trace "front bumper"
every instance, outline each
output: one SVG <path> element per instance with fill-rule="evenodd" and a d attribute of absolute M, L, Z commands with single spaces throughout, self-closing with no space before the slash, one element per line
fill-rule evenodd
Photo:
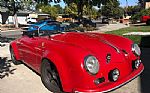
<path fill-rule="evenodd" d="M 125 77 L 122 79 L 115 82 L 110 82 L 107 84 L 103 85 L 103 86 L 92 89 L 80 89 L 78 88 L 74 89 L 74 92 L 77 93 L 93 93 L 94 91 L 94 93 L 98 92 L 99 93 L 108 92 L 118 88 L 124 85 L 134 79 L 141 74 L 144 69 L 144 67 L 142 63 L 141 63 L 139 68 L 138 69 L 133 71 L 131 74 L 126 77 Z"/>

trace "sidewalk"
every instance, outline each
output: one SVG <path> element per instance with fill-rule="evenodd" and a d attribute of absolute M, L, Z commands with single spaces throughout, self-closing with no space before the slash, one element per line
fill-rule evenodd
<path fill-rule="evenodd" d="M 39 76 L 34 72 L 23 64 L 19 65 L 17 65 L 17 66 L 12 63 L 10 59 L 11 59 L 10 57 L 9 48 L 9 44 L 5 44 L 7 45 L 3 47 L 0 47 L 0 93 L 52 93 L 46 89 L 42 83 L 41 80 L 40 76 Z"/>
<path fill-rule="evenodd" d="M 97 28 L 100 29 L 96 32 L 100 32 L 104 33 L 110 31 L 117 30 L 123 28 L 129 27 L 129 25 L 121 24 L 122 23 L 118 23 L 116 24 L 111 24 L 100 27 Z"/>
<path fill-rule="evenodd" d="M 12 59 L 10 58 L 9 47 L 9 43 L 0 43 L 1 44 L 5 44 L 5 46 L 1 47 L 0 45 L 0 57 L 7 57 L 8 59 Z"/>

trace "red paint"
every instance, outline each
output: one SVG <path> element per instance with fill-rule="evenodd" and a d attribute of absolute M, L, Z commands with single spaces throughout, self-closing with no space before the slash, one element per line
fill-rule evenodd
<path fill-rule="evenodd" d="M 150 20 L 150 16 L 142 16 L 141 18 L 141 22 L 148 22 L 146 21 Z"/>
<path fill-rule="evenodd" d="M 90 33 L 83 33 L 71 32 L 67 33 L 54 35 L 49 38 L 50 37 L 36 37 L 30 38 L 27 36 L 23 36 L 20 38 L 10 43 L 12 47 L 15 51 L 15 56 L 16 54 L 18 60 L 21 60 L 38 72 L 40 73 L 40 68 L 41 62 L 43 58 L 46 58 L 52 61 L 55 65 L 58 71 L 62 85 L 64 91 L 66 92 L 79 91 L 83 92 L 98 91 L 96 92 L 106 91 L 114 88 L 128 81 L 134 77 L 141 73 L 144 68 L 143 64 L 140 65 L 139 69 L 135 70 L 132 69 L 132 61 L 139 58 L 134 55 L 131 50 L 131 45 L 134 43 L 130 40 L 119 36 L 106 34 Z M 83 65 L 84 63 L 84 58 L 89 55 L 92 55 L 96 57 L 99 61 L 100 67 L 98 74 L 94 75 L 90 75 L 85 69 Z M 110 82 L 108 78 L 108 73 L 115 68 L 119 69 L 120 73 L 120 76 L 117 82 Z M 102 84 L 96 85 L 94 84 L 94 80 L 101 77 L 105 77 L 105 82 L 101 83 Z M 110 63 L 106 63 L 106 56 L 108 52 L 112 55 Z M 106 43 L 105 44 L 106 40 L 111 44 L 116 47 L 120 50 L 120 54 L 111 46 Z M 125 56 L 125 53 L 121 51 L 124 50 L 128 53 L 128 56 Z"/>

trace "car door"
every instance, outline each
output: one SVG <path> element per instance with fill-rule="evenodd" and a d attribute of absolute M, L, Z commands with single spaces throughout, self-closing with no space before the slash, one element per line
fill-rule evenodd
<path fill-rule="evenodd" d="M 34 65 L 37 71 L 40 71 L 40 65 L 42 60 L 43 54 L 45 51 L 47 38 L 45 37 L 39 37 L 38 40 L 38 47 L 35 48 L 36 52 L 36 64 Z"/>
<path fill-rule="evenodd" d="M 23 36 L 23 37 L 17 40 L 17 46 L 20 59 L 21 60 L 23 60 L 23 55 L 24 47 L 21 45 L 23 45 L 21 41 L 27 36 Z"/>
<path fill-rule="evenodd" d="M 23 57 L 22 60 L 29 65 L 33 67 L 35 66 L 36 62 L 36 56 L 37 58 L 36 52 L 38 45 L 38 40 L 37 42 L 38 38 L 39 37 L 30 37 L 26 36 L 28 37 L 24 37 L 24 39 L 23 39 L 19 42 L 23 45 L 21 45 L 22 49 L 22 53 Z"/>

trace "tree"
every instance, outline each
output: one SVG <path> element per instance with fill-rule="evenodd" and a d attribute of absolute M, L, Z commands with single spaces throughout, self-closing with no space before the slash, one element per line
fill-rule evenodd
<path fill-rule="evenodd" d="M 106 2 L 105 5 L 102 6 L 101 11 L 102 15 L 107 17 L 118 18 L 122 16 L 123 16 L 123 9 L 120 7 L 119 6 L 120 4 L 118 0 L 114 0 L 110 2 Z"/>
<path fill-rule="evenodd" d="M 77 6 L 75 3 L 70 3 L 69 5 L 65 6 L 64 11 L 65 14 L 77 16 L 78 13 Z"/>
<path fill-rule="evenodd" d="M 93 7 L 91 6 L 96 6 L 100 7 L 102 5 L 100 4 L 105 4 L 107 2 L 112 0 L 63 0 L 66 4 L 75 3 L 77 5 L 78 13 L 78 17 L 81 19 L 83 15 L 83 10 L 84 6 L 88 6 L 86 5 L 90 6 L 91 9 Z M 80 20 L 79 19 L 79 21 L 80 21 Z"/>
<path fill-rule="evenodd" d="M 38 4 L 42 4 L 43 3 L 45 5 L 47 5 L 51 2 L 59 3 L 61 0 L 35 0 Z"/>
<path fill-rule="evenodd" d="M 145 6 L 145 2 L 150 2 L 150 0 L 138 0 L 139 5 L 140 3 L 141 8 L 145 9 L 144 8 Z"/>
<path fill-rule="evenodd" d="M 51 14 L 50 15 L 51 17 L 55 19 L 58 15 L 58 11 L 57 7 L 49 5 L 39 5 L 38 4 L 37 9 L 41 9 L 43 13 Z"/>
<path fill-rule="evenodd" d="M 21 5 L 20 2 L 14 0 L 4 0 L 2 1 L 3 3 L 2 2 L 0 6 L 5 7 L 5 8 L 8 8 L 9 11 L 7 11 L 7 12 L 2 14 L 2 19 L 4 19 L 7 18 L 7 20 L 9 15 L 11 15 L 14 16 L 14 23 L 16 28 L 18 28 L 18 20 L 17 20 L 17 14 L 16 13 L 18 11 L 18 9 L 21 9 Z M 6 23 L 6 21 L 5 22 L 3 22 L 4 25 Z M 3 20 L 2 20 L 3 21 Z"/>
<path fill-rule="evenodd" d="M 96 19 L 98 15 L 98 10 L 93 7 L 91 8 L 92 7 L 87 5 L 83 7 L 83 15 L 87 16 L 91 19 Z"/>
<path fill-rule="evenodd" d="M 102 5 L 100 4 L 105 4 L 107 2 L 111 2 L 111 0 L 63 0 L 67 5 L 72 4 L 70 3 L 75 3 L 77 5 L 78 15 L 79 19 L 81 19 L 83 15 L 83 8 L 86 4 L 87 5 L 91 6 L 92 9 L 92 6 L 96 6 L 100 7 Z M 52 2 L 59 3 L 61 0 L 34 0 L 40 4 L 43 4 L 48 5 L 48 3 Z"/>
<path fill-rule="evenodd" d="M 83 7 L 83 15 L 87 16 L 87 17 L 95 19 L 97 17 L 98 13 L 98 12 L 93 6 L 91 9 L 91 6 L 85 5 Z M 66 6 L 65 5 L 64 12 L 65 14 L 72 15 L 72 17 L 77 17 L 78 16 L 78 12 L 77 5 L 74 3 L 72 3 L 70 4 Z"/>
<path fill-rule="evenodd" d="M 141 7 L 138 5 L 134 6 L 128 6 L 126 9 L 126 11 L 129 16 L 131 16 L 141 11 Z"/>
<path fill-rule="evenodd" d="M 58 4 L 53 6 L 56 8 L 57 8 L 58 12 L 58 14 L 63 14 L 63 8 Z"/>
<path fill-rule="evenodd" d="M 145 15 L 149 16 L 150 14 L 150 8 L 148 9 L 144 9 L 139 12 L 135 14 L 131 17 L 132 21 L 140 20 L 141 16 L 147 16 Z"/>

